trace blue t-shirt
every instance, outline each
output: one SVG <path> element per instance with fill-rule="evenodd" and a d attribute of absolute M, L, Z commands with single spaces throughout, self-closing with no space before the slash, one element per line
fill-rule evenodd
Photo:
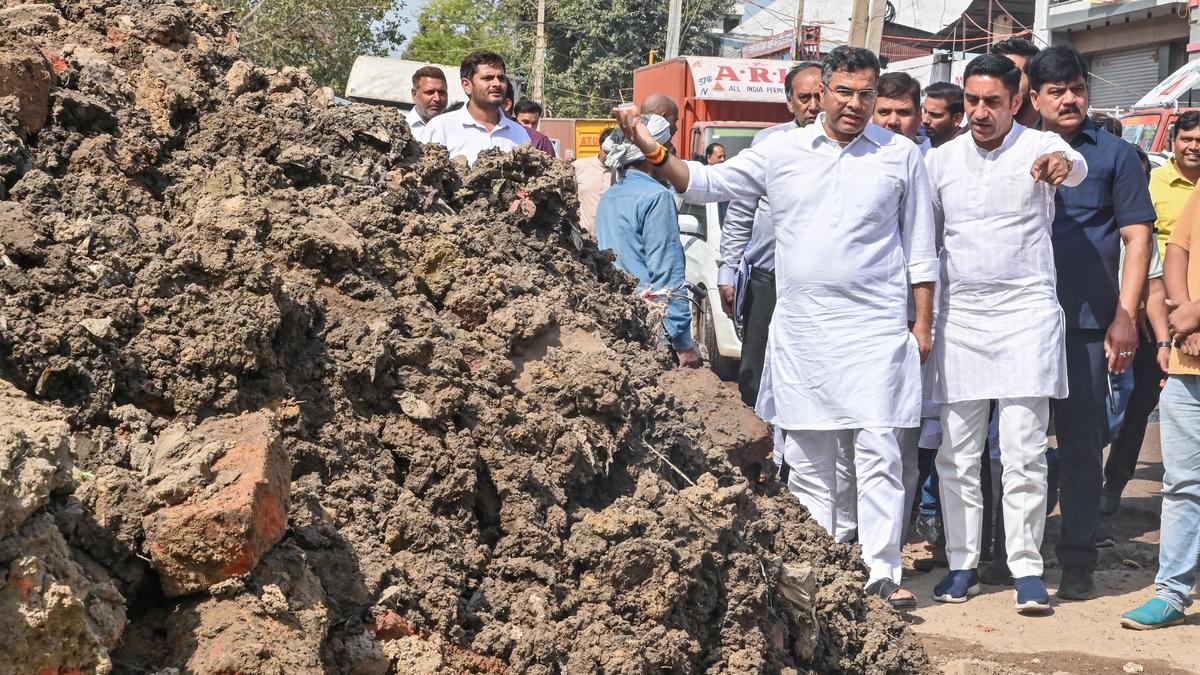
<path fill-rule="evenodd" d="M 1105 329 L 1111 324 L 1117 309 L 1119 297 L 1120 227 L 1143 223 L 1153 224 L 1156 218 L 1144 169 L 1133 147 L 1124 140 L 1100 129 L 1089 117 L 1069 144 L 1087 160 L 1088 176 L 1077 187 L 1059 187 L 1056 192 L 1052 239 L 1057 273 L 1057 291 L 1068 329 Z"/>
<path fill-rule="evenodd" d="M 678 289 L 685 279 L 685 254 L 679 236 L 678 215 L 673 195 L 668 189 L 643 172 L 630 169 L 622 179 L 605 192 L 597 208 L 595 228 L 599 249 L 612 249 L 616 255 L 616 266 L 639 278 L 641 287 L 650 287 L 654 292 L 665 288 Z M 691 311 L 687 297 L 680 297 L 669 302 L 663 325 L 672 346 L 678 351 L 694 347 L 691 331 Z"/>

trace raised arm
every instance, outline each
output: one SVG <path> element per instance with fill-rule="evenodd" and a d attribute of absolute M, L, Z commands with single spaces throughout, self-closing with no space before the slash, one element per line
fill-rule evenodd
<path fill-rule="evenodd" d="M 626 108 L 614 108 L 613 112 L 623 133 L 654 165 L 658 177 L 666 181 L 677 191 L 685 194 L 687 201 L 694 203 L 707 203 L 740 200 L 755 200 L 765 195 L 766 171 L 766 162 L 761 152 L 753 148 L 745 149 L 735 157 L 717 166 L 709 167 L 696 162 L 687 162 L 666 154 L 660 164 L 656 162 L 661 146 L 643 125 L 637 106 Z"/>

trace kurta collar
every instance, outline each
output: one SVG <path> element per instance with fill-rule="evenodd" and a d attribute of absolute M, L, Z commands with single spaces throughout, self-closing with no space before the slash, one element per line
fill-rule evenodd
<path fill-rule="evenodd" d="M 1011 147 L 1019 138 L 1024 132 L 1026 128 L 1014 119 L 1013 124 L 1009 131 L 1005 136 L 1000 146 L 993 150 L 986 150 L 980 147 L 972 137 L 970 142 L 977 152 L 986 157 L 997 155 Z"/>
<path fill-rule="evenodd" d="M 888 131 L 869 121 L 863 131 L 843 148 L 848 150 L 864 138 L 877 146 L 882 146 L 887 140 Z M 811 147 L 816 148 L 819 143 L 827 142 L 839 146 L 839 142 L 829 136 L 825 131 L 824 122 L 826 117 L 824 112 L 821 112 L 809 127 L 815 129 L 810 139 Z"/>

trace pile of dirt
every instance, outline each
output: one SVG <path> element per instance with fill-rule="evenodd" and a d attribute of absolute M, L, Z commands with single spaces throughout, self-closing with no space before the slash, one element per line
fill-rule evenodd
<path fill-rule="evenodd" d="M 485 154 L 473 168 L 414 142 L 398 110 L 338 103 L 300 71 L 260 69 L 242 60 L 227 18 L 197 0 L 32 3 L 6 1 L 0 15 L 0 393 L 0 659 L 19 672 L 518 672 L 920 672 L 930 665 L 909 629 L 878 600 L 864 598 L 857 549 L 834 544 L 777 485 L 751 486 L 732 461 L 760 456 L 770 444 L 767 432 L 711 374 L 676 372 L 654 341 L 630 279 L 578 232 L 571 167 L 532 151 Z"/>

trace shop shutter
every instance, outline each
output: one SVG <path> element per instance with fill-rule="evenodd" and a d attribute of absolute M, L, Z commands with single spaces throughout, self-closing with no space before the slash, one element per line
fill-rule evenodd
<path fill-rule="evenodd" d="M 1092 108 L 1129 108 L 1161 81 L 1159 75 L 1158 46 L 1093 56 L 1091 60 L 1091 74 L 1089 103 Z"/>

